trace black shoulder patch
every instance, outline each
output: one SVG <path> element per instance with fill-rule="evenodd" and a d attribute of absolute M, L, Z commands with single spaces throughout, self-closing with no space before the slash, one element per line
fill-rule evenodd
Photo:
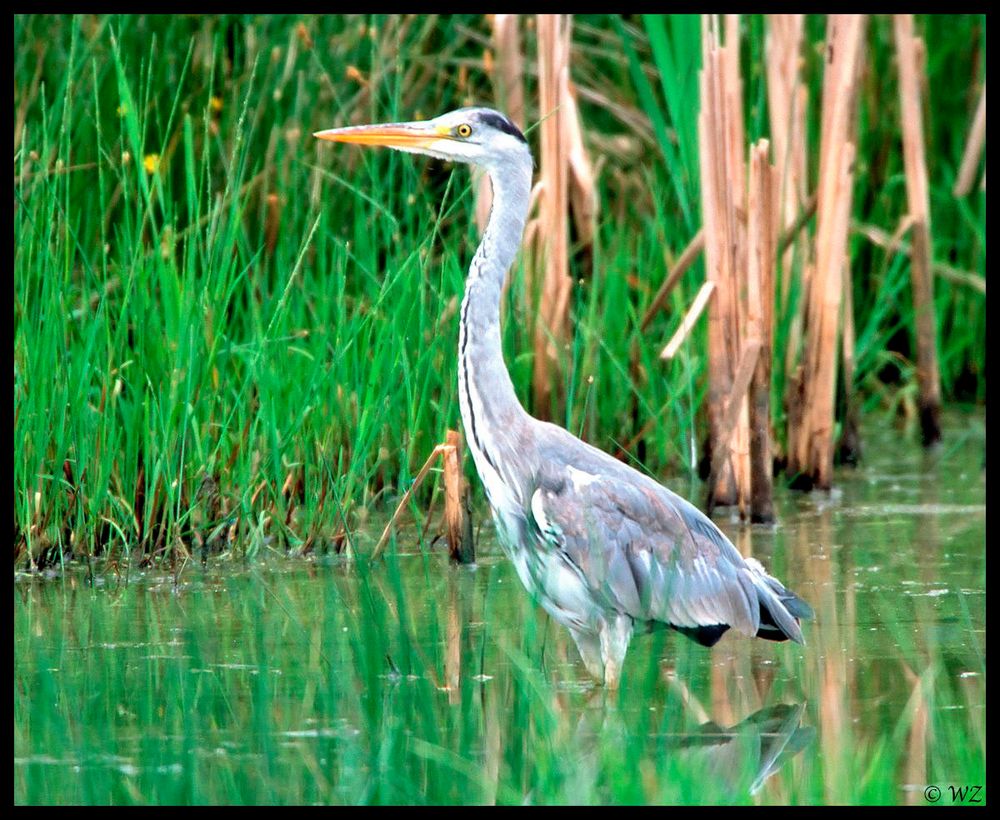
<path fill-rule="evenodd" d="M 712 647 L 719 641 L 722 636 L 730 627 L 726 624 L 708 625 L 693 627 L 685 627 L 668 624 L 671 628 L 682 634 L 686 637 L 706 647 Z"/>
<path fill-rule="evenodd" d="M 499 114 L 490 112 L 480 112 L 478 117 L 480 121 L 513 136 L 526 144 L 526 139 L 521 131 L 509 120 L 505 117 Z"/>

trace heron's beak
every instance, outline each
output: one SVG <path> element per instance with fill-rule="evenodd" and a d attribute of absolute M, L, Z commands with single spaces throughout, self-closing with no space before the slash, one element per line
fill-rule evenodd
<path fill-rule="evenodd" d="M 449 139 L 451 135 L 450 129 L 427 122 L 404 123 L 356 126 L 321 131 L 313 134 L 316 138 L 329 141 L 366 145 L 383 146 L 401 149 L 426 149 L 443 139 Z"/>

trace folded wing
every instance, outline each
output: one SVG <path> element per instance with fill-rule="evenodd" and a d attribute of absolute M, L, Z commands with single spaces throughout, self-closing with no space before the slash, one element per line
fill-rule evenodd
<path fill-rule="evenodd" d="M 768 574 L 756 559 L 744 559 L 721 531 L 694 506 L 651 479 L 614 462 L 630 474 L 617 482 L 615 472 L 554 464 L 540 470 L 530 501 L 530 517 L 539 535 L 577 567 L 594 595 L 605 604 L 649 625 L 667 624 L 703 644 L 713 645 L 729 627 L 749 636 L 804 642 L 798 619 L 812 617 L 809 606 Z"/>

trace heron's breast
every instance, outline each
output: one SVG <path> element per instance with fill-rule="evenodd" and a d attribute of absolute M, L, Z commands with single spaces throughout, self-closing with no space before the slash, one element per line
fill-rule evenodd
<path fill-rule="evenodd" d="M 538 548 L 527 533 L 523 518 L 515 521 L 505 517 L 502 512 L 494 508 L 493 512 L 501 545 L 514 566 L 520 580 L 525 588 L 558 623 L 578 629 L 592 629 L 604 615 L 604 609 L 593 595 L 577 569 L 557 550 L 548 547 Z"/>

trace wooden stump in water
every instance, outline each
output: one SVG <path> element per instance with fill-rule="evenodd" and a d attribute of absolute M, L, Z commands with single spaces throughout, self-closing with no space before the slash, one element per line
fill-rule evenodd
<path fill-rule="evenodd" d="M 448 544 L 450 557 L 454 562 L 466 564 L 474 562 L 475 554 L 468 498 L 468 488 L 463 469 L 464 444 L 461 434 L 450 429 L 447 433 L 446 445 L 442 450 L 444 466 L 446 540 Z"/>
<path fill-rule="evenodd" d="M 446 537 L 449 547 L 449 554 L 453 561 L 460 563 L 472 563 L 474 559 L 474 547 L 468 499 L 468 489 L 462 467 L 464 445 L 460 432 L 448 430 L 445 444 L 438 444 L 431 453 L 398 504 L 370 556 L 370 561 L 378 558 L 388 541 L 396 522 L 413 494 L 421 484 L 437 458 L 442 457 L 445 489 L 445 509 Z"/>
<path fill-rule="evenodd" d="M 917 373 L 920 392 L 919 406 L 924 446 L 930 446 L 941 439 L 940 416 L 941 407 L 940 376 L 936 346 L 936 320 L 933 293 L 929 199 L 920 92 L 923 41 L 914 35 L 912 14 L 894 14 L 894 26 L 898 61 L 904 162 L 909 215 L 913 221 L 911 229 L 911 277 L 916 329 Z"/>

